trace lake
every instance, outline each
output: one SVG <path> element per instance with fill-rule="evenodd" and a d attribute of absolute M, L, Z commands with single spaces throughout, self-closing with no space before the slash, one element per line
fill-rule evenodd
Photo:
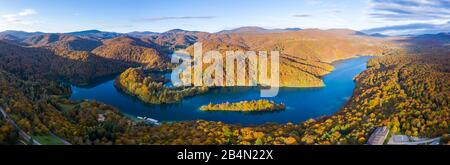
<path fill-rule="evenodd" d="M 321 88 L 280 88 L 278 96 L 271 98 L 262 98 L 276 101 L 277 103 L 282 102 L 287 106 L 286 110 L 275 112 L 261 112 L 253 113 L 231 112 L 206 112 L 198 110 L 200 106 L 210 103 L 218 103 L 260 99 L 260 91 L 258 87 L 248 88 L 240 87 L 213 89 L 206 94 L 196 96 L 184 99 L 181 103 L 165 105 L 154 105 L 144 103 L 131 96 L 127 95 L 115 88 L 113 79 L 97 85 L 89 87 L 80 87 L 72 86 L 73 93 L 70 99 L 75 100 L 87 99 L 94 100 L 115 106 L 122 112 L 128 115 L 136 117 L 136 116 L 149 117 L 161 121 L 179 121 L 196 120 L 221 121 L 225 123 L 232 123 L 245 125 L 260 124 L 268 122 L 283 123 L 291 122 L 296 123 L 312 118 L 316 118 L 325 115 L 330 115 L 340 110 L 351 97 L 355 85 L 353 79 L 355 76 L 365 70 L 367 61 L 372 57 L 363 56 L 333 63 L 335 70 L 331 73 L 323 77 L 326 86 Z"/>

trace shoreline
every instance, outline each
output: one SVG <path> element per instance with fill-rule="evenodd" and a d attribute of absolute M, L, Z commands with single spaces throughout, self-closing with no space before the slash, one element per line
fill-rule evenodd
<path fill-rule="evenodd" d="M 159 107 L 166 108 L 175 106 L 179 106 L 182 104 L 188 104 L 192 98 L 187 99 L 185 103 L 181 103 L 185 100 L 172 104 L 162 104 L 158 105 L 146 103 L 141 100 L 135 96 L 133 96 L 120 89 L 118 90 L 122 92 L 126 95 L 122 97 L 132 98 L 139 103 L 136 108 L 144 108 L 141 106 L 148 107 L 153 107 L 150 109 L 159 109 Z M 238 124 L 238 122 L 236 121 L 229 122 L 228 120 L 224 120 L 217 118 L 210 118 L 212 119 L 202 117 L 198 118 L 197 117 L 191 118 L 193 117 L 188 117 L 184 119 L 177 120 L 167 119 L 167 117 L 159 117 L 153 116 L 162 121 L 172 121 L 176 122 L 189 121 L 203 120 L 208 121 L 221 121 L 228 124 Z M 302 118 L 298 120 L 287 120 L 285 121 L 281 119 L 281 121 L 276 119 L 271 121 L 254 123 L 244 123 L 244 125 L 259 125 L 267 123 L 273 123 L 284 124 L 288 122 L 293 122 L 297 123 L 299 122 L 303 122 L 309 119 L 315 119 L 319 118 L 323 116 L 328 116 L 333 114 L 325 114 L 323 115 L 314 117 L 314 116 L 309 117 L 304 119 Z M 321 89 L 327 86 L 315 87 L 298 87 L 280 86 L 280 88 L 290 90 L 300 89 L 299 90 L 306 89 L 304 90 L 313 89 Z M 343 107 L 348 103 L 347 99 L 343 105 L 338 107 L 335 112 L 333 109 L 333 113 L 341 111 Z M 122 113 L 134 116 L 134 113 L 129 111 L 125 109 L 126 110 L 121 110 Z M 231 111 L 204 111 L 211 113 L 227 113 Z M 124 107 L 120 105 L 115 104 L 111 104 L 119 109 L 123 109 Z M 248 87 L 248 88 L 244 86 L 243 88 L 247 89 L 252 88 L 257 88 L 255 87 Z M 352 91 L 351 94 L 347 97 L 352 98 L 353 96 Z M 267 113 L 268 111 L 256 111 L 258 112 Z M 166 113 L 154 112 L 161 115 Z M 188 107 L 189 111 L 193 108 Z M 232 87 L 227 89 L 232 89 L 236 87 Z M 271 112 L 278 112 L 280 111 L 269 111 Z M 102 102 L 108 103 L 108 101 L 104 101 Z M 141 109 L 145 112 L 146 114 L 145 109 Z M 324 77 L 329 75 L 327 73 Z M 114 84 L 114 81 L 113 86 L 117 88 Z M 200 104 L 197 109 L 202 105 Z M 329 74 L 334 73 L 333 71 Z M 239 100 L 234 99 L 238 102 Z M 246 101 L 251 100 L 250 98 Z M 227 88 L 226 86 L 222 88 Z M 196 95 L 192 97 L 197 97 Z M 70 100 L 75 100 L 74 98 Z M 225 99 L 221 101 L 226 101 Z M 351 89 L 354 91 L 354 88 Z M 113 81 L 115 80 L 110 80 Z"/>

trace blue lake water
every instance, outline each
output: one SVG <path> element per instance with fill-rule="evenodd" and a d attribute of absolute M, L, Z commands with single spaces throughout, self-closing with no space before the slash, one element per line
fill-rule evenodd
<path fill-rule="evenodd" d="M 114 86 L 114 79 L 92 87 L 80 87 L 72 86 L 73 93 L 70 99 L 74 100 L 89 99 L 98 101 L 115 106 L 122 112 L 128 115 L 135 116 L 143 116 L 153 118 L 162 121 L 181 121 L 201 119 L 211 121 L 221 121 L 225 123 L 237 123 L 245 125 L 260 124 L 268 122 L 285 123 L 289 122 L 298 123 L 305 120 L 331 114 L 341 109 L 351 96 L 355 85 L 353 79 L 358 74 L 366 69 L 366 63 L 372 57 L 359 57 L 333 63 L 335 70 L 331 73 L 323 77 L 326 86 L 321 88 L 280 88 L 278 96 L 271 98 L 263 98 L 280 102 L 284 102 L 287 110 L 276 112 L 251 113 L 233 112 L 204 112 L 199 110 L 200 106 L 210 103 L 234 102 L 235 101 L 260 99 L 260 90 L 257 88 L 228 88 L 214 89 L 206 94 L 188 98 L 179 103 L 166 105 L 155 105 L 143 103 L 135 98 L 117 90 Z"/>

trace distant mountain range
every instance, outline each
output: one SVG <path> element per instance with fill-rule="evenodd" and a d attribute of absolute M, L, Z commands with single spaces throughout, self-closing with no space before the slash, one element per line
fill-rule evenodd
<path fill-rule="evenodd" d="M 219 34 L 224 34 L 241 33 L 272 33 L 281 32 L 298 31 L 303 29 L 298 28 L 294 28 L 276 29 L 266 29 L 261 27 L 253 26 L 248 26 L 246 27 L 242 27 L 229 30 L 224 30 L 216 33 Z"/>
<path fill-rule="evenodd" d="M 96 30 L 85 30 L 87 31 L 82 31 L 66 33 L 66 34 L 70 35 L 79 36 L 77 37 L 91 38 L 102 39 L 106 39 L 118 37 L 123 36 L 124 34 L 112 32 L 107 32 Z"/>
<path fill-rule="evenodd" d="M 161 33 L 146 31 L 140 32 L 138 31 L 127 33 L 108 32 L 96 30 L 91 30 L 63 33 L 26 32 L 22 31 L 13 31 L 11 30 L 0 32 L 0 40 L 24 46 L 41 47 L 49 47 L 74 51 L 91 51 L 104 44 L 102 40 L 111 39 L 121 37 L 127 37 L 136 39 L 147 43 L 156 49 L 165 53 L 169 53 L 174 50 L 186 48 L 198 41 L 208 42 L 211 41 L 225 41 L 236 40 L 237 45 L 246 46 L 245 44 L 251 43 L 253 38 L 263 38 L 269 42 L 276 38 L 277 40 L 284 39 L 279 36 L 285 36 L 289 38 L 286 34 L 292 34 L 291 38 L 297 35 L 297 39 L 305 38 L 313 39 L 319 37 L 332 37 L 337 35 L 346 36 L 355 36 L 366 37 L 376 39 L 389 38 L 391 37 L 380 33 L 365 33 L 348 29 L 331 29 L 327 30 L 313 29 L 288 28 L 282 29 L 267 29 L 255 26 L 247 26 L 234 29 L 220 31 L 216 33 L 212 33 L 197 31 L 188 31 L 180 29 L 174 29 Z M 426 38 L 433 38 L 447 42 L 448 37 L 448 33 L 443 33 L 436 35 L 432 34 L 428 35 L 423 35 L 409 36 L 409 38 L 421 39 Z M 243 39 L 250 40 L 245 43 L 238 41 Z"/>
<path fill-rule="evenodd" d="M 39 34 L 37 35 L 33 35 L 26 38 L 21 42 L 22 44 L 37 47 L 42 47 L 47 46 L 59 49 L 71 50 L 80 51 L 90 51 L 101 45 L 101 41 L 95 39 L 83 37 L 79 37 L 78 35 L 60 34 Z"/>
<path fill-rule="evenodd" d="M 96 30 L 89 30 L 72 32 L 64 33 L 54 33 L 34 32 L 30 32 L 10 30 L 0 32 L 0 39 L 6 39 L 8 38 L 12 40 L 23 40 L 29 37 L 34 35 L 51 34 L 65 34 L 80 37 L 86 38 L 107 39 L 118 37 L 126 36 L 138 38 L 162 34 L 179 33 L 183 33 L 190 32 L 197 33 L 200 31 L 188 31 L 180 29 L 173 29 L 162 33 L 147 31 L 135 31 L 127 33 L 108 32 L 104 31 Z M 259 27 L 253 26 L 249 26 L 247 27 L 242 27 L 230 30 L 225 30 L 215 33 L 218 34 L 243 33 L 260 33 L 281 32 L 294 31 L 303 30 L 300 28 L 296 28 L 274 29 L 267 29 Z"/>
<path fill-rule="evenodd" d="M 73 32 L 63 33 L 54 33 L 34 32 L 30 32 L 10 30 L 0 32 L 0 39 L 5 40 L 14 41 L 18 41 L 20 42 L 30 37 L 30 36 L 48 34 L 64 34 L 83 38 L 98 39 L 109 39 L 117 37 L 122 37 L 124 36 L 138 38 L 153 36 L 164 34 L 195 33 L 208 33 L 206 32 L 194 31 L 190 31 L 179 29 L 173 29 L 168 31 L 160 33 L 156 32 L 146 31 L 135 31 L 127 33 L 109 32 L 97 30 L 89 30 Z M 304 30 L 300 28 L 288 28 L 280 29 L 282 28 L 272 29 L 268 29 L 256 26 L 246 26 L 228 30 L 224 30 L 214 33 L 209 34 L 223 34 L 246 33 L 277 33 L 297 31 Z M 346 29 L 360 35 L 366 35 L 376 37 L 389 37 L 389 35 L 381 34 L 376 31 L 381 28 L 372 29 L 360 31 L 355 31 Z M 327 31 L 334 30 L 340 30 L 338 29 L 330 29 Z M 409 35 L 412 36 L 419 36 L 423 34 L 417 35 Z"/>

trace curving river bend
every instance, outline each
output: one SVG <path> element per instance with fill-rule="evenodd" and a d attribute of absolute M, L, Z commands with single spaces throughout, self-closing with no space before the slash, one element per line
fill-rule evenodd
<path fill-rule="evenodd" d="M 353 79 L 355 76 L 365 70 L 367 61 L 372 57 L 363 56 L 333 63 L 335 70 L 331 73 L 323 77 L 326 87 L 320 88 L 281 88 L 277 97 L 271 98 L 263 98 L 278 102 L 282 102 L 286 104 L 286 110 L 277 112 L 252 113 L 230 112 L 204 112 L 197 109 L 201 106 L 210 103 L 234 102 L 235 101 L 260 99 L 260 92 L 258 88 L 239 88 L 241 87 L 214 89 L 206 94 L 184 99 L 182 102 L 168 105 L 153 105 L 144 103 L 117 90 L 114 86 L 114 79 L 105 82 L 91 87 L 80 87 L 72 86 L 73 93 L 69 99 L 76 100 L 87 99 L 96 100 L 114 106 L 127 115 L 135 116 L 143 116 L 153 118 L 162 121 L 177 121 L 196 120 L 201 119 L 211 121 L 221 121 L 225 123 L 231 123 L 247 125 L 260 124 L 268 122 L 285 123 L 290 122 L 297 123 L 309 119 L 331 114 L 341 109 L 351 96 L 355 85 Z"/>

